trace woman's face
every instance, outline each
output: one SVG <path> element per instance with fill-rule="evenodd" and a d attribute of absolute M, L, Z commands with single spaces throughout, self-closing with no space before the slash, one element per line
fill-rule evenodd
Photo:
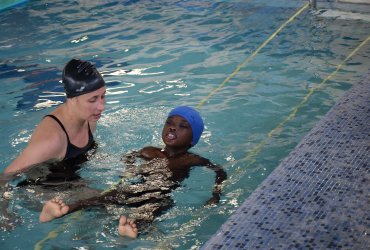
<path fill-rule="evenodd" d="M 192 142 L 192 129 L 190 125 L 187 120 L 180 116 L 175 115 L 175 116 L 168 117 L 163 128 L 162 133 L 162 139 L 166 146 L 173 147 L 182 147 L 186 148 L 190 147 L 190 146 Z"/>
<path fill-rule="evenodd" d="M 98 121 L 100 119 L 101 115 L 105 108 L 105 102 L 106 88 L 105 86 L 101 88 L 92 92 L 75 97 L 75 102 L 77 106 L 77 110 L 81 117 L 82 118 L 89 121 L 94 122 Z"/>

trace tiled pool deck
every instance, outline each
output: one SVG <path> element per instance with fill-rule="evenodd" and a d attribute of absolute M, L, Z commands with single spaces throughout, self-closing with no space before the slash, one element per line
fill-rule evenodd
<path fill-rule="evenodd" d="M 321 120 L 289 155 L 265 180 L 201 249 L 300 249 L 370 249 L 370 77 L 370 73 L 359 83 L 354 85 Z"/>

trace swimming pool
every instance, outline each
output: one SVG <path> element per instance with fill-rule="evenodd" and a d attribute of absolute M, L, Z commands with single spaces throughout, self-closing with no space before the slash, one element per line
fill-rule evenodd
<path fill-rule="evenodd" d="M 41 118 L 64 99 L 62 86 L 59 82 L 63 65 L 72 57 L 92 60 L 103 73 L 108 84 L 107 107 L 97 130 L 98 151 L 95 157 L 83 167 L 81 175 L 92 182 L 93 187 L 106 188 L 119 179 L 118 175 L 124 170 L 120 160 L 121 154 L 146 145 L 161 145 L 160 134 L 163 119 L 171 108 L 180 104 L 197 106 L 205 119 L 206 128 L 200 143 L 192 150 L 224 166 L 230 176 L 225 185 L 221 204 L 211 208 L 203 208 L 202 204 L 209 198 L 214 174 L 204 169 L 195 169 L 182 187 L 173 193 L 176 206 L 158 219 L 149 234 L 134 240 L 120 239 L 115 232 L 117 220 L 103 209 L 96 209 L 41 225 L 37 223 L 38 213 L 21 201 L 13 199 L 11 207 L 23 220 L 13 231 L 0 233 L 1 245 L 8 249 L 51 248 L 103 249 L 110 248 L 149 249 L 156 248 L 196 249 L 208 239 L 238 206 L 279 163 L 346 90 L 368 71 L 370 45 L 358 46 L 368 37 L 369 21 L 324 17 L 305 8 L 275 36 L 271 35 L 305 5 L 305 1 L 174 1 L 102 1 L 98 4 L 91 1 L 68 2 L 58 0 L 51 3 L 44 1 L 32 1 L 0 12 L 0 82 L 3 89 L 0 95 L 1 112 L 0 117 L 0 161 L 2 169 L 22 150 L 32 131 Z M 344 63 L 340 70 L 327 79 L 355 49 L 354 55 Z"/>

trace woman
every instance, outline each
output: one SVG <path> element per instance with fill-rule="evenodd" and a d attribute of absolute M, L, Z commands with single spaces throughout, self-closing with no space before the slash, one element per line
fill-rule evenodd
<path fill-rule="evenodd" d="M 82 60 L 72 59 L 66 65 L 63 71 L 62 81 L 64 86 L 67 98 L 64 104 L 62 104 L 45 117 L 35 129 L 26 147 L 20 154 L 3 172 L 0 176 L 0 185 L 1 189 L 0 206 L 1 213 L 0 228 L 10 229 L 14 226 L 12 221 L 15 221 L 13 214 L 8 213 L 8 199 L 12 196 L 9 188 L 6 183 L 21 173 L 26 173 L 26 179 L 16 185 L 20 186 L 32 184 L 41 185 L 42 191 L 40 194 L 45 194 L 47 190 L 53 192 L 57 189 L 64 188 L 71 189 L 71 181 L 80 178 L 76 172 L 79 168 L 79 164 L 87 159 L 87 152 L 95 146 L 93 135 L 96 127 L 96 123 L 99 119 L 105 107 L 105 97 L 106 91 L 105 82 L 100 74 L 91 63 Z"/>
<path fill-rule="evenodd" d="M 105 97 L 106 91 L 105 82 L 100 74 L 91 63 L 82 60 L 72 59 L 66 65 L 63 71 L 62 81 L 64 86 L 67 98 L 65 103 L 59 106 L 43 119 L 34 131 L 30 139 L 26 148 L 20 154 L 3 172 L 4 174 L 15 175 L 25 171 L 36 164 L 51 161 L 67 161 L 79 158 L 92 148 L 94 144 L 93 133 L 96 127 L 96 123 L 99 119 L 105 107 Z"/>

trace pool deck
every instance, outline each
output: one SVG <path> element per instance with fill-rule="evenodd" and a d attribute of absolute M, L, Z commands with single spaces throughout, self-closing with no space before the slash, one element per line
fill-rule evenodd
<path fill-rule="evenodd" d="M 370 249 L 370 98 L 370 71 L 361 82 L 355 84 L 319 122 L 279 166 L 273 171 L 220 228 L 217 232 L 201 249 L 357 249 Z"/>

